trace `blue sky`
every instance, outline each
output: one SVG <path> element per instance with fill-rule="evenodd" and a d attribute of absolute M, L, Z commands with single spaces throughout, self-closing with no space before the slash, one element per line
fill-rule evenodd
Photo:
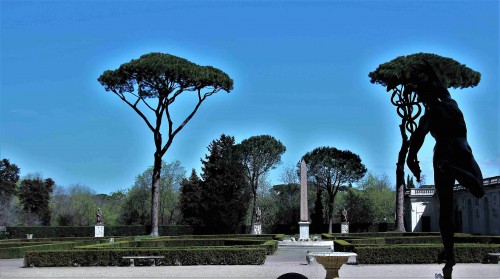
<path fill-rule="evenodd" d="M 238 142 L 255 135 L 269 134 L 280 140 L 287 148 L 282 165 L 271 172 L 270 181 L 277 184 L 283 168 L 293 166 L 307 152 L 321 146 L 331 146 L 356 152 L 370 171 L 377 174 L 386 174 L 394 181 L 395 164 L 401 142 L 398 127 L 400 121 L 384 88 L 369 82 L 368 73 L 381 64 L 402 55 L 428 52 L 452 58 L 483 74 L 478 87 L 451 91 L 465 115 L 469 131 L 469 141 L 485 177 L 500 175 L 499 18 L 498 1 L 177 1 L 1 1 L 0 68 L 0 157 L 9 159 L 20 167 L 22 175 L 37 172 L 52 178 L 60 185 L 85 184 L 101 194 L 131 187 L 136 176 L 152 165 L 154 149 L 151 132 L 137 115 L 112 93 L 106 92 L 96 80 L 101 73 L 150 52 L 162 52 L 182 57 L 201 65 L 211 65 L 228 73 L 234 79 L 234 90 L 229 94 L 221 92 L 207 99 L 193 119 L 179 134 L 164 159 L 168 161 L 179 160 L 187 171 L 199 168 L 209 143 L 224 133 L 235 137 Z M 432 184 L 432 157 L 433 139 L 429 136 L 419 156 L 427 184 Z M 188 97 L 175 102 L 175 119 L 180 119 L 194 102 Z"/>

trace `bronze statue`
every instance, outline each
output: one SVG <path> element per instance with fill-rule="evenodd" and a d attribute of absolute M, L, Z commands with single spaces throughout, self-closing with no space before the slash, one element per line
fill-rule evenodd
<path fill-rule="evenodd" d="M 103 223 L 103 218 L 101 208 L 99 208 L 97 209 L 96 218 L 96 224 L 98 225 L 102 225 Z"/>
<path fill-rule="evenodd" d="M 439 224 L 444 250 L 438 257 L 438 263 L 446 262 L 443 273 L 445 279 L 451 279 L 452 268 L 455 264 L 454 250 L 453 201 L 453 188 L 456 180 L 478 199 L 484 196 L 482 173 L 473 155 L 467 140 L 467 130 L 463 115 L 456 101 L 452 99 L 447 89 L 427 60 L 425 70 L 429 80 L 416 85 L 415 91 L 425 108 L 425 114 L 420 118 L 417 130 L 411 135 L 407 163 L 408 167 L 419 182 L 421 172 L 417 158 L 417 154 L 423 143 L 426 135 L 430 133 L 436 140 L 433 162 L 435 186 L 440 204 Z"/>

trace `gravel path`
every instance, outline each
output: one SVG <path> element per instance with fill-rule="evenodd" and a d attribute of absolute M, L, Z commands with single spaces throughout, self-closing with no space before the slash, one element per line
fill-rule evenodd
<path fill-rule="evenodd" d="M 293 272 L 300 273 L 311 279 L 323 279 L 326 273 L 322 266 L 314 262 L 309 265 L 305 265 L 305 255 L 307 250 L 318 251 L 328 251 L 324 248 L 284 248 L 280 247 L 274 256 L 268 256 L 264 265 L 256 266 L 179 266 L 115 267 L 73 267 L 43 268 L 22 268 L 23 259 L 9 260 L 0 260 L 0 279 L 39 278 L 86 278 L 90 279 L 107 278 L 162 278 L 175 279 L 198 278 L 232 278 L 236 279 L 255 278 L 275 279 L 284 273 Z M 443 265 L 433 264 L 425 265 L 344 265 L 339 272 L 342 279 L 368 278 L 394 278 L 435 279 L 435 273 L 440 273 Z M 453 279 L 500 279 L 500 264 L 456 264 L 453 274 Z"/>

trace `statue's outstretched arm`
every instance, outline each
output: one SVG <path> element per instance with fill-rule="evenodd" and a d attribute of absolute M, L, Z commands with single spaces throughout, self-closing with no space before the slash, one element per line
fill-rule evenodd
<path fill-rule="evenodd" d="M 412 134 L 410 138 L 410 145 L 407 160 L 407 165 L 411 172 L 413 173 L 417 180 L 417 182 L 420 182 L 420 175 L 421 171 L 417 157 L 418 152 L 424 143 L 425 137 L 430 131 L 430 124 L 429 122 L 430 120 L 427 112 L 420 118 L 418 126 Z"/>

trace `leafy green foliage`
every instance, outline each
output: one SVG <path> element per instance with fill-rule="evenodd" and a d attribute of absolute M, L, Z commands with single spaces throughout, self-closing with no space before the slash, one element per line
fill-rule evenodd
<path fill-rule="evenodd" d="M 80 185 L 74 185 L 69 188 L 69 202 L 68 211 L 71 221 L 71 225 L 86 226 L 94 225 L 96 221 L 95 215 L 99 206 L 94 202 L 93 197 L 96 194 L 93 190 L 86 186 Z"/>
<path fill-rule="evenodd" d="M 160 225 L 164 225 L 176 223 L 180 219 L 178 210 L 179 190 L 181 183 L 185 176 L 185 171 L 179 161 L 174 161 L 170 163 L 162 162 L 160 174 L 159 218 Z M 150 209 L 151 199 L 151 187 L 152 183 L 153 167 L 148 167 L 142 174 L 138 175 L 132 188 L 128 191 L 123 199 L 123 206 L 121 210 L 121 219 L 124 224 L 150 224 L 151 213 Z"/>
<path fill-rule="evenodd" d="M 360 189 L 363 189 L 362 193 L 366 199 L 371 217 L 370 223 L 382 223 L 386 222 L 390 223 L 394 223 L 395 201 L 395 196 L 388 177 L 386 175 L 378 176 L 370 173 L 359 182 Z"/>
<path fill-rule="evenodd" d="M 54 181 L 50 178 L 45 179 L 45 180 L 38 176 L 32 176 L 22 180 L 20 184 L 18 196 L 22 205 L 23 210 L 26 215 L 28 223 L 38 223 L 44 225 L 50 225 L 51 217 L 51 211 L 49 204 L 51 198 L 51 194 L 55 185 Z"/>
<path fill-rule="evenodd" d="M 369 223 L 373 222 L 373 213 L 370 209 L 370 203 L 366 196 L 362 194 L 363 192 L 352 188 L 348 188 L 344 197 L 345 210 L 346 209 L 348 213 L 347 220 L 352 223 Z M 341 214 L 339 211 L 339 215 Z"/>
<path fill-rule="evenodd" d="M 273 186 L 271 190 L 272 195 L 273 199 L 269 201 L 267 206 L 260 204 L 266 208 L 265 212 L 268 211 L 269 203 L 276 205 L 278 210 L 275 213 L 274 220 L 274 224 L 286 225 L 291 226 L 291 225 L 296 226 L 297 222 L 300 218 L 300 185 L 296 183 L 291 183 L 287 184 L 282 184 Z"/>
<path fill-rule="evenodd" d="M 439 73 L 441 81 L 448 87 L 459 88 L 476 87 L 480 80 L 481 74 L 450 58 L 440 56 L 435 54 L 425 53 L 417 53 L 410 55 L 398 57 L 386 63 L 382 64 L 374 71 L 369 73 L 370 83 L 377 83 L 389 89 L 394 88 L 399 85 L 418 87 L 419 84 L 427 82 L 430 78 L 425 62 L 426 61 Z"/>

